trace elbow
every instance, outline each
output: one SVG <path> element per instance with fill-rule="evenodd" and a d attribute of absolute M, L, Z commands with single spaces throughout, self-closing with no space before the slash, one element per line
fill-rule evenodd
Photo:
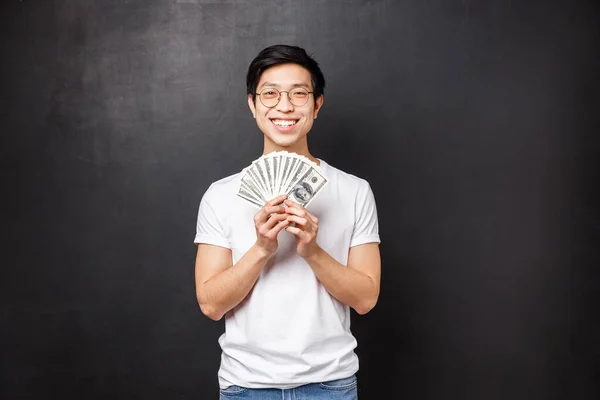
<path fill-rule="evenodd" d="M 222 313 L 215 307 L 208 303 L 204 302 L 198 297 L 198 302 L 201 312 L 210 319 L 214 321 L 218 321 L 223 317 L 223 313 Z"/>
<path fill-rule="evenodd" d="M 360 315 L 364 315 L 366 314 L 374 308 L 374 305 L 360 305 L 354 308 L 356 312 Z"/>
<path fill-rule="evenodd" d="M 361 304 L 360 304 L 355 307 L 354 308 L 357 313 L 361 315 L 364 315 L 371 311 L 375 306 L 376 302 L 369 303 L 365 302 Z"/>
<path fill-rule="evenodd" d="M 222 318 L 223 314 L 218 312 L 218 311 L 211 307 L 206 305 L 201 304 L 200 307 L 202 313 L 209 318 L 214 321 L 218 321 Z"/>
<path fill-rule="evenodd" d="M 354 309 L 359 315 L 364 315 L 371 311 L 375 306 L 377 304 L 378 296 L 375 296 L 371 298 L 366 298 L 364 299 L 355 306 Z"/>

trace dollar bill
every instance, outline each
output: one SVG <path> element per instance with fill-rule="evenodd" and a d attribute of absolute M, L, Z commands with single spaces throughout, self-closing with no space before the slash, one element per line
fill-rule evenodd
<path fill-rule="evenodd" d="M 270 195 L 269 184 L 268 179 L 266 174 L 264 165 L 262 162 L 262 157 L 253 162 L 253 169 L 255 170 L 257 178 L 260 182 L 263 188 L 264 188 L 264 192 L 265 198 L 270 198 L 271 194 Z"/>
<path fill-rule="evenodd" d="M 289 177 L 292 162 L 294 159 L 294 157 L 286 157 L 282 155 L 283 160 L 280 165 L 281 165 L 281 173 L 279 187 L 278 191 L 281 194 L 285 193 L 287 186 L 286 186 L 288 175 Z"/>
<path fill-rule="evenodd" d="M 269 193 L 269 197 L 271 198 L 275 197 L 274 192 L 274 181 L 273 162 L 273 158 L 271 157 L 264 157 L 262 160 L 264 167 L 265 170 Z"/>
<path fill-rule="evenodd" d="M 263 203 L 267 201 L 258 185 L 254 180 L 250 174 L 246 174 L 242 176 L 240 181 L 240 185 L 249 193 L 255 197 L 258 200 Z"/>
<path fill-rule="evenodd" d="M 244 188 L 240 186 L 238 190 L 237 195 L 250 203 L 260 209 L 265 205 L 262 201 L 258 200 L 253 196 Z"/>
<path fill-rule="evenodd" d="M 306 207 L 322 189 L 328 181 L 316 163 L 304 156 L 285 151 L 279 151 L 263 155 L 254 161 L 247 167 L 242 170 L 238 191 L 238 195 L 258 207 L 262 207 L 268 201 L 282 194 L 286 194 L 289 199 Z"/>
<path fill-rule="evenodd" d="M 320 171 L 310 165 L 303 175 L 296 181 L 287 194 L 288 198 L 289 199 L 305 207 L 312 201 L 325 185 L 327 183 L 327 179 L 322 175 Z"/>

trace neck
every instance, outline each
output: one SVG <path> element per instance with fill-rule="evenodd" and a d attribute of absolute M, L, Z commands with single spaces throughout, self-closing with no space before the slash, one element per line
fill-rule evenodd
<path fill-rule="evenodd" d="M 319 160 L 310 153 L 306 140 L 301 141 L 290 146 L 280 146 L 273 142 L 269 140 L 265 136 L 263 152 L 263 155 L 273 152 L 278 151 L 286 151 L 291 153 L 295 153 L 307 157 L 318 165 L 320 164 Z"/>

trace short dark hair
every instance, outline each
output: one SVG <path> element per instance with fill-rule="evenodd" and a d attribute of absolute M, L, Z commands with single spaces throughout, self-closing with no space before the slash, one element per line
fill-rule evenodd
<path fill-rule="evenodd" d="M 267 47 L 261 51 L 252 61 L 249 66 L 246 77 L 247 94 L 251 95 L 254 101 L 256 97 L 256 88 L 263 72 L 270 67 L 275 66 L 280 64 L 291 63 L 299 65 L 307 69 L 311 75 L 311 81 L 313 88 L 315 101 L 319 97 L 324 93 L 325 83 L 325 79 L 317 61 L 302 48 L 297 46 L 279 44 Z"/>

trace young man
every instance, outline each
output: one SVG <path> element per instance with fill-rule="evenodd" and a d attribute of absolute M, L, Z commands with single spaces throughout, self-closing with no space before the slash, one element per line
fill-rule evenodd
<path fill-rule="evenodd" d="M 219 338 L 222 354 L 218 376 L 221 398 L 267 399 L 357 399 L 358 358 L 354 351 L 357 343 L 350 329 L 350 308 L 363 315 L 376 305 L 380 286 L 380 263 L 378 221 L 374 196 L 367 181 L 342 171 L 313 156 L 308 149 L 307 136 L 323 104 L 324 77 L 317 62 L 298 46 L 276 45 L 262 50 L 250 64 L 246 77 L 249 108 L 264 136 L 264 154 L 283 150 L 305 156 L 317 164 L 328 182 L 306 208 L 282 196 L 272 199 L 260 210 L 236 196 L 240 173 L 222 179 L 209 186 L 200 203 L 195 241 L 198 245 L 195 272 L 197 298 L 202 312 L 211 319 L 219 320 L 225 315 L 225 333 Z"/>

